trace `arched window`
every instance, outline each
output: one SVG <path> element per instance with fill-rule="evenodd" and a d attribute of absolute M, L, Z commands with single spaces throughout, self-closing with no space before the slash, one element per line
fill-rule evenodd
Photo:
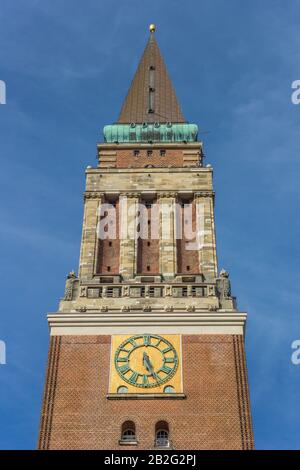
<path fill-rule="evenodd" d="M 135 425 L 133 421 L 125 421 L 122 426 L 121 439 L 120 443 L 125 443 L 136 442 L 136 436 Z"/>
<path fill-rule="evenodd" d="M 164 421 L 159 421 L 161 422 L 156 423 L 155 430 L 155 447 L 168 447 L 170 446 L 169 435 L 169 427 L 168 423 Z"/>
<path fill-rule="evenodd" d="M 164 387 L 164 393 L 175 393 L 175 390 L 173 386 L 168 385 Z"/>

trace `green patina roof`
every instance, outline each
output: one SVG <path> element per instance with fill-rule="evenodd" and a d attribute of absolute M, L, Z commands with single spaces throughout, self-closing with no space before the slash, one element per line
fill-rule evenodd
<path fill-rule="evenodd" d="M 163 124 L 157 123 L 147 123 L 143 124 L 117 124 L 105 126 L 103 130 L 104 138 L 105 142 L 110 143 L 116 142 L 121 143 L 148 142 L 193 142 L 197 141 L 198 127 L 196 124 L 179 124 L 167 123 Z"/>

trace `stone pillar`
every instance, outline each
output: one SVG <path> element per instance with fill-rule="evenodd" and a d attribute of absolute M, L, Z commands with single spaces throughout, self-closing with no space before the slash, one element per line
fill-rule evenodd
<path fill-rule="evenodd" d="M 159 196 L 159 220 L 160 224 L 159 231 L 159 261 L 160 271 L 166 280 L 174 278 L 177 269 L 176 240 L 176 228 L 175 224 L 176 210 L 176 193 L 161 193 Z"/>
<path fill-rule="evenodd" d="M 97 228 L 99 204 L 101 204 L 104 198 L 104 193 L 93 191 L 87 191 L 84 195 L 84 208 L 83 225 L 80 256 L 79 269 L 79 279 L 84 281 L 92 279 L 96 267 L 97 239 Z"/>
<path fill-rule="evenodd" d="M 202 191 L 194 193 L 194 198 L 196 205 L 196 228 L 199 246 L 199 272 L 204 274 L 206 280 L 212 280 L 216 278 L 217 274 L 217 266 L 216 243 L 215 233 L 214 214 L 214 208 L 213 193 L 209 191 Z"/>
<path fill-rule="evenodd" d="M 119 203 L 120 213 L 120 257 L 119 264 L 120 268 L 119 270 L 124 279 L 133 279 L 137 271 L 137 221 L 139 198 L 139 193 L 125 193 L 120 195 Z"/>

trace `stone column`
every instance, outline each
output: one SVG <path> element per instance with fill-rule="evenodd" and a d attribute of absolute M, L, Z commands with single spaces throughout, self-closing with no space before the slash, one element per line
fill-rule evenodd
<path fill-rule="evenodd" d="M 139 199 L 139 193 L 125 193 L 120 195 L 119 203 L 120 213 L 120 257 L 119 264 L 120 268 L 119 270 L 124 279 L 133 279 L 137 271 L 137 219 Z"/>
<path fill-rule="evenodd" d="M 160 271 L 165 278 L 166 279 L 171 279 L 175 276 L 177 268 L 176 229 L 175 225 L 176 209 L 176 193 L 162 193 L 158 195 L 159 207 L 159 218 L 160 222 L 159 235 L 159 259 Z"/>
<path fill-rule="evenodd" d="M 79 268 L 79 279 L 84 281 L 92 279 L 96 267 L 97 239 L 97 226 L 99 205 L 104 201 L 104 193 L 93 191 L 87 191 L 84 195 L 84 209 L 83 226 L 81 244 Z"/>
<path fill-rule="evenodd" d="M 204 274 L 206 280 L 211 280 L 217 277 L 217 266 L 216 243 L 215 233 L 214 212 L 214 203 L 213 199 L 214 195 L 212 191 L 200 191 L 193 194 L 196 206 L 196 228 L 199 247 L 199 271 Z"/>

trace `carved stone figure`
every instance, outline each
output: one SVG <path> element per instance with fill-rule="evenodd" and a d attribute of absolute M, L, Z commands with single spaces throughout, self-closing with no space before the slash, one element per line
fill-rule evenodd
<path fill-rule="evenodd" d="M 65 287 L 64 300 L 68 300 L 69 301 L 73 299 L 73 295 L 74 281 L 78 280 L 74 271 L 71 271 L 67 276 Z"/>
<path fill-rule="evenodd" d="M 219 278 L 217 278 L 217 289 L 219 297 L 224 298 L 230 298 L 231 296 L 231 285 L 229 277 L 229 273 L 223 269 L 222 269 L 219 274 Z"/>

